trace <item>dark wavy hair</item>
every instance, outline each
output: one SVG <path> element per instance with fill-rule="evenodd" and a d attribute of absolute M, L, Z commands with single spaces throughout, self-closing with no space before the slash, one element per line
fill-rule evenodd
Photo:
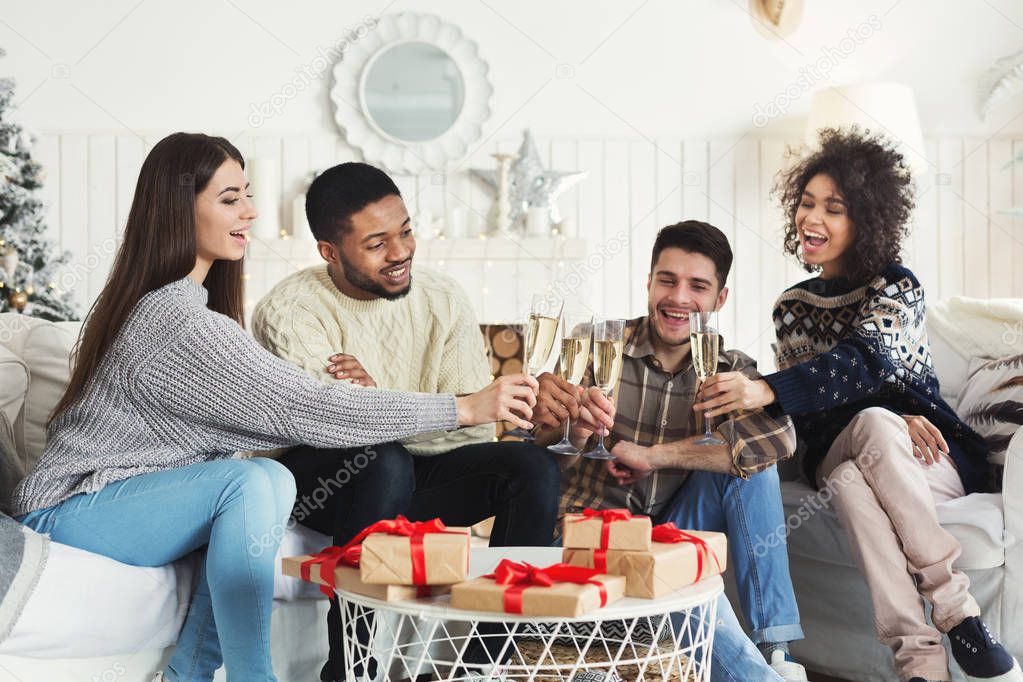
<path fill-rule="evenodd" d="M 848 216 L 854 227 L 854 241 L 843 255 L 845 276 L 853 283 L 863 284 L 881 273 L 890 263 L 901 263 L 901 245 L 909 233 L 909 220 L 915 204 L 911 177 L 908 165 L 893 143 L 884 136 L 854 127 L 846 129 L 825 128 L 819 131 L 819 149 L 781 173 L 774 190 L 786 215 L 784 250 L 802 260 L 796 218 L 804 190 L 811 179 L 819 174 L 825 174 L 835 183 L 847 206 Z M 804 267 L 809 273 L 820 269 L 804 262 Z"/>

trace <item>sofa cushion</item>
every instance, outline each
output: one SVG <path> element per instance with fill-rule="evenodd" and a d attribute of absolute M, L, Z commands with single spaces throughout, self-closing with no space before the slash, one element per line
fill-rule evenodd
<path fill-rule="evenodd" d="M 969 358 L 963 355 L 949 344 L 947 340 L 930 325 L 928 331 L 933 365 L 939 381 L 941 395 L 953 409 L 958 409 L 960 395 L 966 382 L 969 372 Z"/>
<path fill-rule="evenodd" d="M 14 424 L 18 422 L 24 405 L 29 383 L 29 372 L 24 362 L 5 347 L 0 344 L 0 511 L 8 514 L 10 497 L 14 488 L 25 474 L 23 462 L 17 451 Z"/>
<path fill-rule="evenodd" d="M 1010 439 L 1023 424 L 1023 354 L 995 360 L 975 359 L 971 364 L 971 371 L 960 397 L 959 413 L 965 422 L 985 438 L 991 451 L 991 461 L 1004 466 L 1006 453 Z"/>
<path fill-rule="evenodd" d="M 29 384 L 29 370 L 25 363 L 16 355 L 4 346 L 0 344 L 0 410 L 11 424 L 16 421 L 23 407 Z"/>
<path fill-rule="evenodd" d="M 70 368 L 69 357 L 78 335 L 79 323 L 55 323 L 42 321 L 28 330 L 24 342 L 22 358 L 29 369 L 31 379 L 25 402 L 23 417 L 23 441 L 19 444 L 26 472 L 31 470 L 41 453 L 46 441 L 46 425 L 50 415 L 65 390 L 69 380 Z"/>
<path fill-rule="evenodd" d="M 827 504 L 828 498 L 802 482 L 786 481 L 781 484 L 783 505 L 789 533 L 787 541 L 789 553 L 822 562 L 851 566 L 855 564 L 845 533 L 834 510 Z M 1003 565 L 1005 560 L 1004 518 L 1001 494 L 973 494 L 936 505 L 939 521 L 962 545 L 962 553 L 955 563 L 956 567 L 964 570 L 987 569 Z"/>

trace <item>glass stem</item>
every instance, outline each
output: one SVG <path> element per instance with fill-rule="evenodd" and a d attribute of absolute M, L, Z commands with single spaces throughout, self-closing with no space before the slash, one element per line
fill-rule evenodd
<path fill-rule="evenodd" d="M 563 442 L 570 443 L 570 417 L 566 419 L 564 430 Z"/>

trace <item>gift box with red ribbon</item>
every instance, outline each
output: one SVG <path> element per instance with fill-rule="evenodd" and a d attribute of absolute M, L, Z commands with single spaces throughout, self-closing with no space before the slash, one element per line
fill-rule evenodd
<path fill-rule="evenodd" d="M 282 558 L 282 574 L 318 584 L 326 596 L 332 596 L 335 588 L 385 601 L 401 601 L 444 594 L 450 591 L 450 586 L 408 586 L 373 584 L 364 583 L 361 579 L 359 566 L 360 562 L 361 546 L 356 544 L 346 550 L 338 547 L 329 547 L 316 554 Z"/>
<path fill-rule="evenodd" d="M 615 509 L 595 510 L 587 508 L 578 514 L 566 514 L 563 525 L 563 546 L 567 548 L 643 551 L 650 550 L 652 521 L 646 516 L 635 516 L 625 509 Z"/>
<path fill-rule="evenodd" d="M 378 522 L 361 531 L 351 543 L 359 542 L 362 546 L 360 573 L 362 582 L 373 584 L 417 586 L 430 585 L 451 585 L 465 580 L 468 573 L 470 538 L 470 528 L 446 528 L 439 518 L 426 522 L 411 522 L 400 516 L 395 519 Z"/>
<path fill-rule="evenodd" d="M 535 616 L 576 617 L 615 602 L 624 596 L 626 581 L 624 577 L 608 575 L 595 570 L 561 564 L 540 568 L 524 563 L 518 563 L 506 559 L 501 562 L 492 574 L 455 585 L 451 588 L 451 606 L 460 609 Z"/>
<path fill-rule="evenodd" d="M 672 522 L 653 527 L 651 534 L 651 548 L 647 551 L 632 551 L 568 548 L 563 549 L 563 561 L 567 564 L 591 569 L 625 577 L 627 582 L 625 596 L 654 599 L 686 587 L 705 578 L 723 573 L 727 563 L 727 538 L 723 533 L 680 530 Z"/>

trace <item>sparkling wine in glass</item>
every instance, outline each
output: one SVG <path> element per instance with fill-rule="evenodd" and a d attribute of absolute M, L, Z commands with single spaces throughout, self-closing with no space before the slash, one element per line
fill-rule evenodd
<path fill-rule="evenodd" d="M 625 320 L 621 319 L 601 320 L 594 324 L 593 336 L 594 344 L 594 357 L 593 361 L 594 383 L 603 394 L 608 397 L 617 385 L 622 372 L 624 345 L 624 330 Z M 605 448 L 603 431 L 601 432 L 596 449 L 583 453 L 584 457 L 593 459 L 612 460 L 616 458 Z"/>
<path fill-rule="evenodd" d="M 689 313 L 691 348 L 694 368 L 701 385 L 716 373 L 719 354 L 720 336 L 716 311 L 701 312 L 694 311 Z M 704 415 L 705 432 L 703 436 L 695 442 L 699 445 L 721 445 L 726 443 L 713 435 L 710 419 Z"/>
<path fill-rule="evenodd" d="M 562 318 L 562 337 L 558 371 L 560 377 L 571 384 L 578 385 L 582 381 L 589 359 L 593 322 L 591 314 L 587 310 L 574 308 L 564 311 Z M 547 448 L 553 452 L 566 455 L 576 455 L 581 452 L 570 442 L 570 419 L 566 419 L 563 440 Z"/>
<path fill-rule="evenodd" d="M 563 304 L 558 296 L 537 294 L 532 296 L 530 312 L 525 325 L 524 342 L 524 372 L 534 377 L 547 363 L 557 335 L 557 330 Z M 524 429 L 517 427 L 505 434 L 525 440 L 534 440 L 534 436 Z"/>

